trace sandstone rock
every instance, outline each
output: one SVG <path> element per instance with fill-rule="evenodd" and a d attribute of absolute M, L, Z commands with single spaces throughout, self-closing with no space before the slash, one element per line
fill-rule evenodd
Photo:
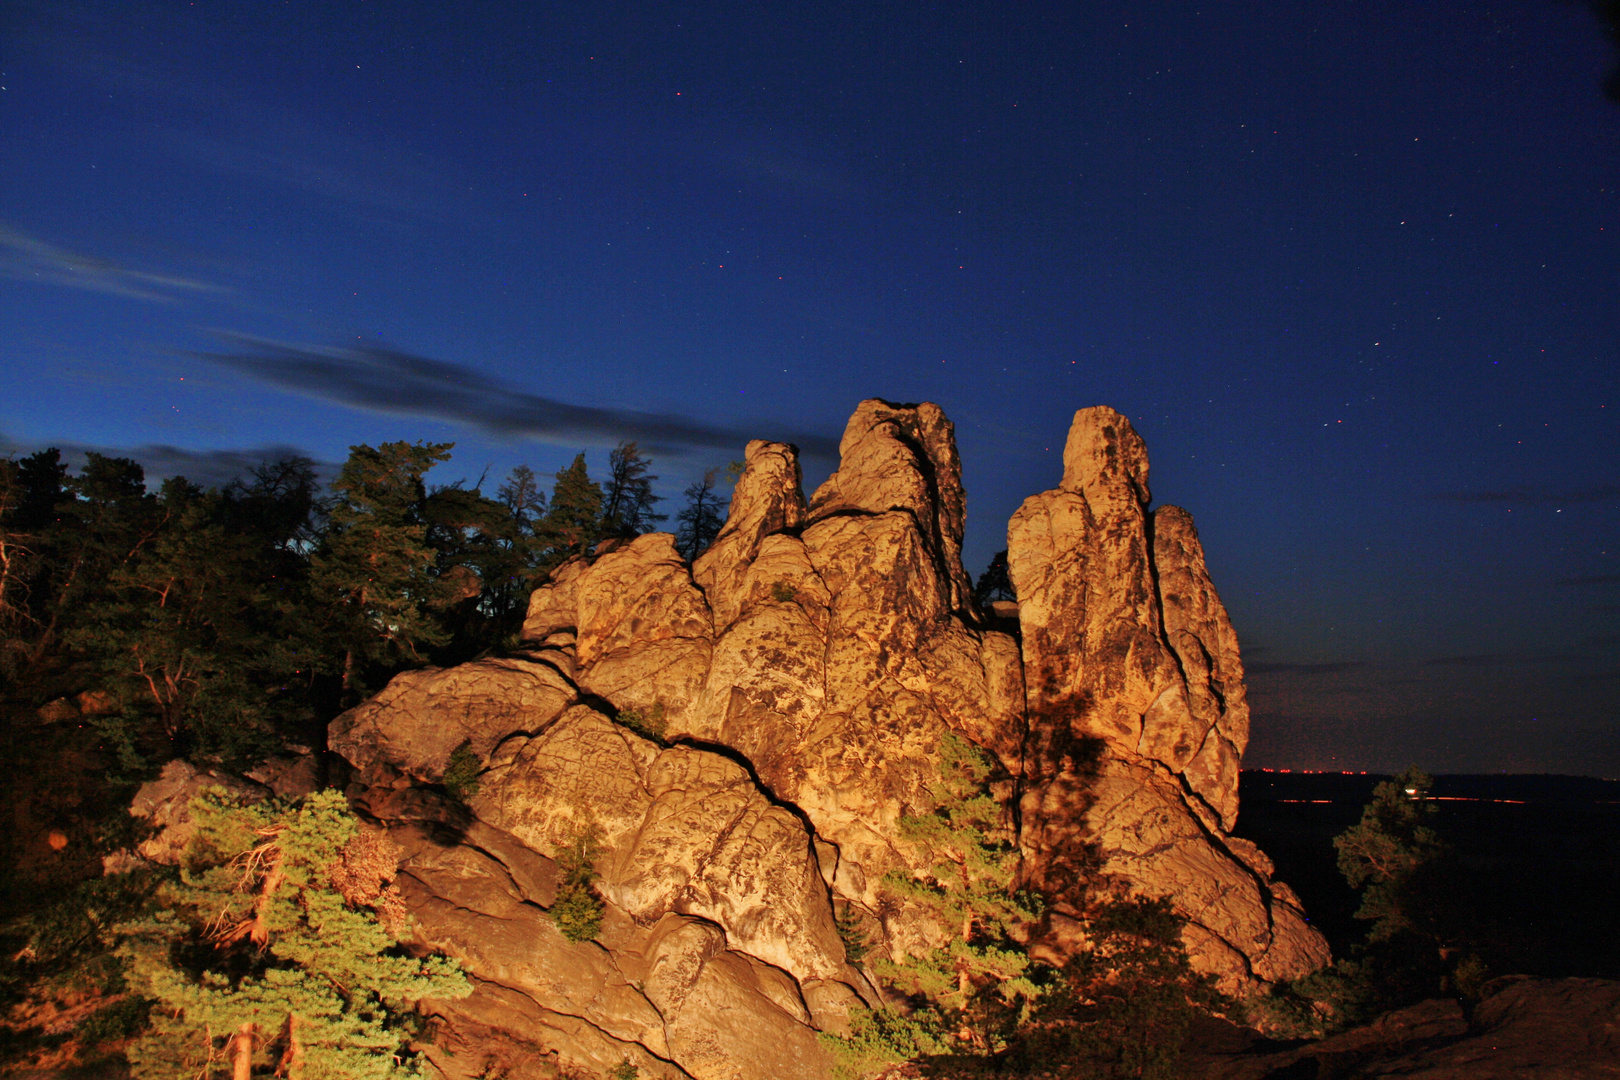
<path fill-rule="evenodd" d="M 1323 1040 L 1281 1051 L 1257 1047 L 1244 1052 L 1207 1052 L 1190 1055 L 1187 1074 L 1210 1080 L 1259 1080 L 1297 1076 L 1357 1078 L 1394 1077 L 1446 1080 L 1594 1080 L 1616 1076 L 1620 1059 L 1620 982 L 1589 978 L 1541 979 L 1515 975 L 1486 985 L 1483 998 L 1466 1020 L 1456 1000 L 1434 999 L 1385 1014 L 1372 1023 Z"/>
<path fill-rule="evenodd" d="M 663 709 L 668 720 L 677 721 L 702 688 L 710 659 L 713 619 L 703 593 L 694 585 L 687 565 L 675 549 L 672 534 L 654 533 L 639 537 L 597 559 L 574 583 L 577 636 L 575 678 L 582 689 L 611 701 L 617 708 Z"/>
<path fill-rule="evenodd" d="M 822 484 L 810 501 L 810 520 L 824 520 L 839 513 L 854 511 L 875 514 L 897 509 L 909 513 L 940 565 L 943 609 L 951 612 L 967 609 L 972 588 L 961 565 L 961 545 L 965 522 L 965 502 L 953 426 L 936 404 L 898 405 L 871 398 L 858 404 L 840 442 L 840 468 Z"/>
<path fill-rule="evenodd" d="M 1127 420 L 1111 409 L 1100 407 L 1078 411 L 1066 445 L 1062 488 L 1028 498 L 1009 522 L 1008 568 L 1018 598 L 1031 726 L 1104 739 L 1111 747 L 1134 753 L 1141 749 L 1145 716 L 1162 695 L 1185 695 L 1174 661 L 1163 643 L 1159 608 L 1153 586 L 1145 512 L 1147 465 L 1145 449 Z"/>
<path fill-rule="evenodd" d="M 801 978 L 830 978 L 844 972 L 843 953 L 808 834 L 797 817 L 765 800 L 743 768 L 720 754 L 683 746 L 665 749 L 578 706 L 539 738 L 508 744 L 486 774 L 472 807 L 481 819 L 513 834 L 534 850 L 550 854 L 565 848 L 577 830 L 598 829 L 604 850 L 600 888 L 610 901 L 645 925 L 672 911 L 705 917 L 723 928 L 732 944 Z"/>
<path fill-rule="evenodd" d="M 797 529 L 804 521 L 806 507 L 802 489 L 802 474 L 796 449 L 786 444 L 755 440 L 748 444 L 745 457 L 746 468 L 733 490 L 725 525 L 710 546 L 694 563 L 693 577 L 711 603 L 716 630 L 724 630 L 738 616 L 743 593 L 740 586 L 763 541 L 774 534 Z"/>
<path fill-rule="evenodd" d="M 577 688 L 551 664 L 513 658 L 480 660 L 448 669 L 426 668 L 397 675 L 381 693 L 338 717 L 330 727 L 329 746 L 361 771 L 381 762 L 423 780 L 436 781 L 443 773 L 453 751 L 464 743 L 483 758 L 510 733 L 541 731 L 578 697 Z"/>
<path fill-rule="evenodd" d="M 389 833 L 405 852 L 398 881 L 413 915 L 415 944 L 456 957 L 476 978 L 476 991 L 467 1001 L 435 1003 L 434 1010 L 461 1031 L 472 1024 L 520 1041 L 538 1034 L 540 1045 L 566 1063 L 605 1070 L 624 1060 L 652 1065 L 654 1075 L 737 1078 L 822 1077 L 828 1068 L 795 979 L 782 970 L 727 948 L 727 935 L 718 923 L 670 912 L 645 927 L 610 906 L 600 942 L 568 943 L 544 911 L 555 895 L 556 867 L 514 836 L 475 821 L 458 842 L 434 828 L 451 808 L 441 800 L 423 803 L 391 791 L 365 808 L 393 823 Z"/>
<path fill-rule="evenodd" d="M 147 782 L 138 789 L 130 808 L 131 815 L 148 821 L 159 831 L 136 847 L 136 854 L 146 860 L 167 865 L 176 865 L 195 836 L 195 823 L 190 811 L 190 802 L 207 787 L 220 787 L 233 794 L 255 801 L 267 798 L 272 794 L 268 787 L 218 770 L 201 770 L 184 760 L 176 759 L 165 764 L 158 778 Z"/>
<path fill-rule="evenodd" d="M 268 787 L 278 798 L 298 799 L 319 789 L 318 774 L 318 765 L 314 754 L 304 748 L 298 748 L 299 752 L 272 757 L 244 773 L 245 778 Z"/>
<path fill-rule="evenodd" d="M 1125 890 L 1166 897 L 1186 918 L 1193 962 L 1239 993 L 1302 974 L 1327 961 L 1326 947 L 1260 850 L 1227 834 L 1236 811 L 1236 770 L 1248 733 L 1238 641 L 1214 590 L 1189 516 L 1169 507 L 1148 518 L 1147 452 L 1126 419 L 1108 408 L 1080 410 L 1066 443 L 1061 487 L 1027 500 L 1009 526 L 1009 564 L 1019 600 L 994 618 L 973 610 L 960 556 L 965 502 L 951 426 L 936 406 L 862 402 L 845 431 L 840 467 L 805 504 L 796 452 L 785 444 L 752 442 L 724 531 L 690 569 L 665 533 L 612 542 L 560 566 L 530 600 L 519 657 L 405 675 L 333 725 L 332 744 L 361 771 L 351 797 L 412 851 L 401 873 L 424 947 L 442 947 L 468 964 L 478 988 L 466 1002 L 438 1003 L 454 1045 L 492 1045 L 567 1069 L 605 1070 L 628 1058 L 647 1074 L 703 1078 L 822 1077 L 828 1068 L 814 1032 L 847 1030 L 850 1010 L 880 994 L 846 959 L 831 916 L 834 896 L 895 956 L 934 946 L 942 933 L 894 896 L 882 879 L 922 858 L 902 837 L 902 817 L 933 809 L 937 750 L 947 734 L 965 736 L 1000 760 L 996 790 L 1019 802 L 1007 821 L 1056 905 L 1042 948 L 1056 960 L 1074 943 L 1084 885 L 1100 874 Z M 597 831 L 604 923 L 594 942 L 567 944 L 545 914 L 557 891 L 556 854 L 584 829 Z M 464 807 L 433 786 L 462 741 L 488 760 L 479 791 Z M 662 738 L 645 738 L 614 718 L 626 709 L 663 719 Z"/>
<path fill-rule="evenodd" d="M 1167 897 L 1189 923 L 1187 941 L 1195 966 L 1217 974 L 1228 988 L 1301 975 L 1328 961 L 1327 943 L 1306 922 L 1290 892 L 1273 888 L 1255 855 L 1224 836 L 1237 812 L 1237 769 L 1249 722 L 1237 640 L 1208 576 L 1190 515 L 1174 507 L 1155 514 L 1149 548 L 1147 456 L 1143 443 L 1122 415 L 1101 406 L 1077 412 L 1065 448 L 1062 487 L 1027 499 L 1009 524 L 1009 571 L 1018 596 L 1028 715 L 1022 843 L 1034 860 L 1034 879 L 1061 899 L 1097 868 L 1150 895 Z"/>
<path fill-rule="evenodd" d="M 1188 704 L 1193 723 L 1184 729 L 1189 741 L 1201 731 L 1202 742 L 1183 768 L 1190 787 L 1219 813 L 1223 829 L 1231 829 L 1236 817 L 1238 772 L 1249 734 L 1249 714 L 1238 640 L 1206 569 L 1203 551 L 1190 514 L 1178 507 L 1164 506 L 1153 513 L 1154 562 L 1166 636 L 1180 664 L 1187 687 Z"/>

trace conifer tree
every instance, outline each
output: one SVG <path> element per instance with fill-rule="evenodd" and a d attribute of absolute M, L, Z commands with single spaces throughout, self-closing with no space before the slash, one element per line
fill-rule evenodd
<path fill-rule="evenodd" d="M 274 802 L 242 805 L 216 787 L 203 792 L 191 805 L 198 831 L 178 880 L 159 895 L 166 908 L 153 918 L 122 927 L 132 989 L 155 1002 L 151 1028 L 127 1051 L 135 1080 L 246 1080 L 257 1069 L 295 1080 L 370 1080 L 419 1074 L 418 1064 L 405 1052 L 404 1012 L 423 998 L 461 998 L 471 990 L 456 964 L 440 957 L 416 958 L 395 948 L 405 918 L 399 892 L 391 886 L 399 851 L 381 834 L 362 834 L 341 794 L 318 792 L 291 806 Z"/>
<path fill-rule="evenodd" d="M 1434 781 L 1414 766 L 1393 781 L 1378 783 L 1359 823 L 1334 839 L 1339 868 L 1352 888 L 1364 889 L 1362 902 L 1354 917 L 1374 922 L 1368 940 L 1376 942 L 1416 929 L 1409 888 L 1415 873 L 1442 853 L 1440 837 L 1427 823 L 1435 813 L 1434 804 L 1426 799 Z"/>
<path fill-rule="evenodd" d="M 653 508 L 662 498 L 652 493 L 652 482 L 659 478 L 648 473 L 652 462 L 641 454 L 635 442 L 627 440 L 620 443 L 609 455 L 609 475 L 602 501 L 602 532 L 606 535 L 634 536 L 649 530 L 651 526 L 667 519 L 667 515 L 654 512 Z"/>
<path fill-rule="evenodd" d="M 584 453 L 579 453 L 569 467 L 556 473 L 554 486 L 542 530 L 550 551 L 548 561 L 558 563 L 570 556 L 584 552 L 599 539 L 601 528 L 602 490 L 588 475 Z"/>
<path fill-rule="evenodd" d="M 911 901 L 950 935 L 947 942 L 923 955 L 896 962 L 882 959 L 872 966 L 879 975 L 909 994 L 919 995 L 961 1022 L 995 1002 L 1019 1010 L 1039 994 L 1029 975 L 1031 960 L 1012 934 L 1040 916 L 1041 900 L 1013 889 L 1019 851 L 1009 840 L 1003 808 L 987 788 L 991 765 L 986 755 L 962 738 L 946 734 L 940 748 L 939 773 L 930 791 L 937 804 L 933 813 L 902 818 L 902 835 L 923 858 L 925 869 L 915 874 L 892 872 L 883 879 L 890 890 Z M 989 1036 L 982 1028 L 972 1036 L 982 1044 Z"/>
<path fill-rule="evenodd" d="M 360 664 L 421 662 L 423 649 L 447 640 L 428 606 L 436 598 L 435 552 L 427 542 L 420 506 L 426 494 L 422 478 L 434 464 L 447 460 L 453 445 L 394 442 L 377 447 L 356 445 L 335 481 L 324 542 L 313 558 L 311 585 L 317 607 L 326 611 L 330 652 L 342 657 L 340 669 L 345 695 L 351 699 L 360 688 Z"/>
<path fill-rule="evenodd" d="M 724 512 L 728 503 L 716 493 L 718 470 L 710 468 L 701 479 L 689 485 L 684 492 L 688 502 L 677 516 L 676 548 L 687 561 L 694 560 L 706 550 L 724 526 Z"/>
<path fill-rule="evenodd" d="M 276 625 L 265 587 L 268 574 L 251 536 L 229 528 L 222 515 L 223 498 L 177 479 L 166 482 L 159 502 L 166 517 L 137 554 L 107 575 L 99 601 L 88 608 L 66 641 L 92 658 L 108 684 L 136 713 L 153 716 L 173 749 L 193 750 L 200 735 L 210 750 L 235 749 L 249 756 L 274 750 L 266 688 L 283 679 L 293 666 L 291 654 Z"/>

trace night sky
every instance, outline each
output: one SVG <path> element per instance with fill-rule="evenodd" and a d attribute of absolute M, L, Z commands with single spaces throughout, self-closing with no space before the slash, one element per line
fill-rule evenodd
<path fill-rule="evenodd" d="M 969 500 L 967 566 L 982 570 L 1021 499 L 1058 482 L 1062 441 L 1075 408 L 1109 403 L 1131 417 L 1149 445 L 1155 499 L 1192 510 L 1248 661 L 1255 722 L 1248 766 L 1620 774 L 1620 112 L 1600 89 L 1614 55 L 1588 6 L 1556 0 L 1499 3 L 937 4 L 150 3 L 0 3 L 0 450 L 96 448 L 211 483 L 288 448 L 336 464 L 354 442 L 454 440 L 455 460 L 432 479 L 499 477 L 521 461 L 548 475 L 585 450 L 596 474 L 622 437 L 651 450 L 670 511 L 687 483 L 758 436 L 798 442 L 810 487 L 826 476 L 843 423 L 860 398 L 939 402 L 956 424 Z"/>

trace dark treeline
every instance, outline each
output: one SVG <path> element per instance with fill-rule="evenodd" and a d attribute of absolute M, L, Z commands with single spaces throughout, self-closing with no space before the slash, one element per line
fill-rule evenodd
<path fill-rule="evenodd" d="M 54 711 L 93 728 L 110 768 L 129 777 L 175 755 L 239 767 L 293 744 L 321 749 L 329 721 L 407 667 L 452 664 L 512 647 L 531 593 L 557 565 L 608 538 L 634 536 L 662 523 L 650 461 L 629 441 L 612 450 L 604 482 L 589 477 L 583 453 L 555 476 L 548 493 L 528 466 L 518 466 L 490 495 L 478 484 L 429 485 L 428 471 L 449 458 L 452 444 L 400 443 L 355 447 L 334 480 L 323 488 L 311 460 L 295 457 L 265 463 L 231 484 L 208 490 L 177 476 L 150 491 L 138 462 L 92 453 L 75 473 L 54 449 L 0 462 L 0 689 L 8 719 Z M 711 473 L 686 493 L 696 506 L 679 515 L 681 553 L 695 558 L 718 531 L 724 507 Z"/>

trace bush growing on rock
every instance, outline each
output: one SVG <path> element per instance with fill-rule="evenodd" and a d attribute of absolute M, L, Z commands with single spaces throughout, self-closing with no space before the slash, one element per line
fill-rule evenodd
<path fill-rule="evenodd" d="M 456 798 L 463 801 L 477 794 L 480 786 L 479 775 L 482 771 L 483 764 L 478 754 L 472 750 L 470 741 L 465 741 L 452 751 L 441 780 L 444 787 Z"/>
<path fill-rule="evenodd" d="M 549 914 L 565 938 L 576 944 L 594 938 L 600 929 L 606 905 L 593 887 L 597 876 L 593 865 L 601 853 L 600 831 L 594 823 L 588 823 L 572 833 L 566 846 L 557 855 L 556 860 L 563 875 Z"/>
<path fill-rule="evenodd" d="M 1031 977 L 1032 960 L 1014 934 L 1040 916 L 1041 898 L 1012 888 L 1019 853 L 1008 838 L 1003 807 L 988 790 L 992 759 L 963 738 L 947 734 L 940 745 L 938 773 L 931 789 L 937 804 L 931 813 L 902 818 L 902 835 L 916 850 L 925 868 L 915 873 L 892 872 L 883 879 L 889 891 L 921 908 L 925 918 L 948 933 L 947 941 L 923 954 L 900 959 L 878 958 L 870 965 L 877 977 L 912 998 L 918 1007 L 908 1015 L 879 1010 L 856 1017 L 849 1038 L 827 1037 L 847 1076 L 921 1054 L 961 1050 L 986 1054 L 1003 1049 L 1040 991 Z M 840 931 L 848 934 L 848 910 Z"/>
<path fill-rule="evenodd" d="M 615 721 L 646 738 L 662 743 L 665 739 L 667 732 L 666 705 L 660 700 L 648 709 L 621 709 L 615 715 Z"/>

